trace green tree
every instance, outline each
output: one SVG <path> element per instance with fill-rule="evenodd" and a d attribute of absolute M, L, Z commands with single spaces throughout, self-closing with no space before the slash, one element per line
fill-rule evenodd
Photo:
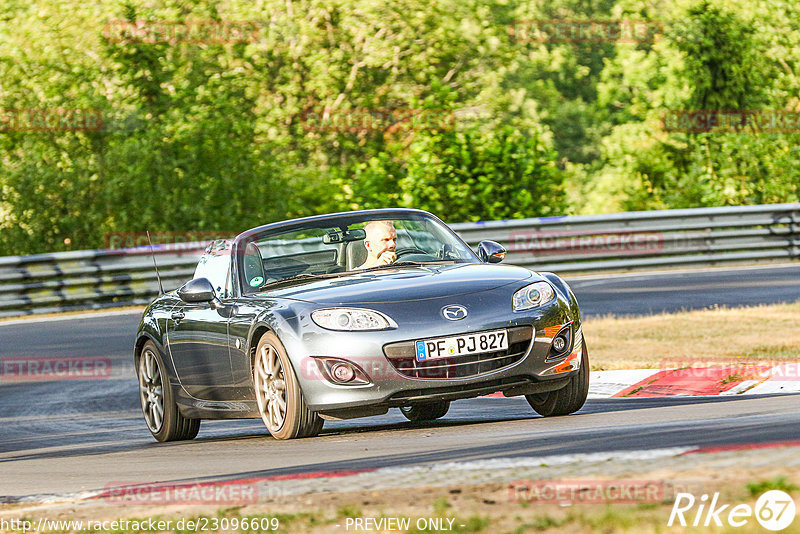
<path fill-rule="evenodd" d="M 668 111 L 715 110 L 763 110 L 791 108 L 791 100 L 777 90 L 778 65 L 769 9 L 763 13 L 704 1 L 700 3 L 673 7 L 664 40 L 647 49 L 628 47 L 607 65 L 600 91 L 601 102 L 618 102 L 629 116 L 602 141 L 604 165 L 585 179 L 583 193 L 594 208 L 604 204 L 608 210 L 658 209 L 793 201 L 797 199 L 798 174 L 788 162 L 796 155 L 797 134 L 770 134 L 747 128 L 735 134 L 716 131 L 705 133 L 666 132 L 661 119 Z"/>
<path fill-rule="evenodd" d="M 790 0 L 681 0 L 659 4 L 640 0 L 556 0 L 547 4 L 498 0 L 262 0 L 164 0 L 152 3 L 7 0 L 0 5 L 0 109 L 15 110 L 93 109 L 103 114 L 103 127 L 95 131 L 0 131 L 0 255 L 100 247 L 107 232 L 164 231 L 235 231 L 274 220 L 337 210 L 394 205 L 428 208 L 451 221 L 798 200 L 798 133 L 669 133 L 660 124 L 665 111 L 708 108 L 800 110 L 800 63 L 794 60 L 800 41 L 800 16 Z M 546 19 L 648 20 L 663 23 L 666 30 L 659 39 L 630 43 L 537 43 L 513 38 L 515 25 Z M 251 21 L 252 38 L 224 43 L 114 39 L 112 21 L 188 24 L 201 21 Z M 371 116 L 380 117 L 366 126 L 329 127 L 330 118 Z"/>

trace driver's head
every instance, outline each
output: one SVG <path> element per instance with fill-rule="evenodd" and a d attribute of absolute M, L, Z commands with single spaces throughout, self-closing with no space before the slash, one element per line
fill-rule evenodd
<path fill-rule="evenodd" d="M 396 241 L 397 235 L 392 221 L 371 221 L 365 225 L 364 229 L 366 233 L 364 244 L 367 250 L 369 258 L 378 258 L 383 252 L 387 251 L 394 252 L 396 248 Z"/>

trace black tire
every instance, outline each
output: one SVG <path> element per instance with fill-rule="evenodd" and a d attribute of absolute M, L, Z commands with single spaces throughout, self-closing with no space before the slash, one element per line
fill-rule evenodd
<path fill-rule="evenodd" d="M 433 401 L 422 404 L 417 404 L 410 406 L 405 406 L 400 408 L 402 414 L 410 421 L 414 422 L 431 421 L 443 417 L 449 411 L 450 401 Z"/>
<path fill-rule="evenodd" d="M 169 379 L 164 373 L 165 367 L 161 355 L 152 341 L 148 341 L 144 345 L 140 354 L 137 366 L 137 374 L 140 386 L 140 399 L 145 422 L 149 430 L 157 441 L 162 442 L 185 440 L 190 440 L 196 437 L 199 431 L 201 420 L 184 417 L 180 412 L 176 403 Z M 159 397 L 161 402 L 160 407 L 161 414 L 159 416 Z"/>
<path fill-rule="evenodd" d="M 268 332 L 263 335 L 257 344 L 253 367 L 254 390 L 262 420 L 272 436 L 276 439 L 291 439 L 317 436 L 322 429 L 324 421 L 318 414 L 309 410 L 304 400 L 301 389 L 288 356 L 281 342 L 275 334 Z M 280 408 L 280 400 L 284 401 L 284 408 Z M 272 362 L 268 366 L 268 359 Z"/>
<path fill-rule="evenodd" d="M 589 388 L 589 363 L 588 350 L 584 339 L 582 337 L 582 352 L 580 369 L 578 373 L 572 377 L 564 388 L 554 391 L 545 393 L 526 395 L 526 399 L 532 408 L 539 414 L 545 417 L 567 415 L 578 411 L 585 403 Z"/>

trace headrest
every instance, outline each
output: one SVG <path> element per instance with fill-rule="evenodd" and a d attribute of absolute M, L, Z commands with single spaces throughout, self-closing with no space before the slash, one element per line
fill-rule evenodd
<path fill-rule="evenodd" d="M 347 262 L 347 270 L 352 270 L 357 268 L 365 262 L 368 256 L 367 250 L 362 239 L 358 241 L 352 241 L 347 243 L 347 254 L 346 258 Z"/>

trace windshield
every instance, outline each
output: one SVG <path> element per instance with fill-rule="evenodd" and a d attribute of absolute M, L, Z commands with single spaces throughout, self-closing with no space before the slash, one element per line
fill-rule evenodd
<path fill-rule="evenodd" d="M 281 229 L 274 229 L 250 236 L 238 247 L 242 254 L 239 265 L 244 293 L 253 293 L 268 287 L 298 280 L 339 276 L 348 273 L 406 265 L 453 263 L 479 263 L 478 258 L 448 227 L 432 217 L 414 213 L 392 213 L 384 216 L 368 215 L 335 216 Z"/>

